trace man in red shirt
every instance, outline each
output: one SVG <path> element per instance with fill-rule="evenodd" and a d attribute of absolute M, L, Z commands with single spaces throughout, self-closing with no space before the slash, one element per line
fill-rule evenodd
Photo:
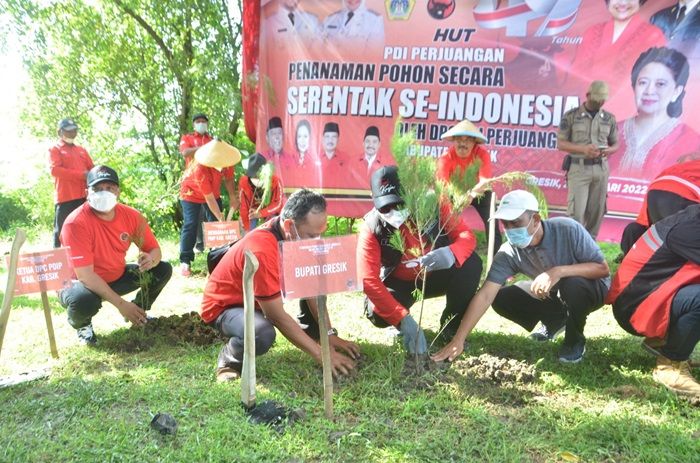
<path fill-rule="evenodd" d="M 479 183 L 471 190 L 473 196 L 471 205 L 476 209 L 484 225 L 484 230 L 488 239 L 490 214 L 490 205 L 493 193 L 486 189 L 483 182 L 492 178 L 492 169 L 490 155 L 483 145 L 487 141 L 485 136 L 467 119 L 457 124 L 442 135 L 440 139 L 451 141 L 453 145 L 447 152 L 438 159 L 436 173 L 437 179 L 446 183 L 454 181 L 464 181 L 462 176 L 471 165 L 479 162 L 478 179 Z M 497 221 L 494 230 L 494 249 L 498 249 L 503 242 Z"/>
<path fill-rule="evenodd" d="M 54 177 L 55 197 L 54 247 L 60 247 L 60 235 L 63 224 L 68 215 L 85 202 L 86 195 L 85 184 L 86 173 L 93 167 L 93 162 L 86 150 L 74 143 L 78 130 L 77 124 L 71 119 L 62 119 L 58 125 L 59 142 L 49 150 L 50 166 L 50 173 Z"/>
<path fill-rule="evenodd" d="M 238 378 L 241 371 L 244 347 L 244 326 L 242 281 L 245 249 L 253 252 L 259 262 L 259 268 L 254 277 L 255 310 L 256 356 L 267 352 L 275 340 L 275 327 L 293 344 L 321 363 L 321 349 L 317 341 L 311 333 L 313 329 L 318 333 L 316 300 L 300 301 L 302 305 L 310 308 L 314 317 L 313 323 L 303 329 L 294 319 L 285 312 L 281 295 L 279 242 L 285 240 L 310 239 L 320 237 L 327 227 L 326 201 L 322 196 L 309 190 L 301 189 L 290 196 L 279 217 L 269 221 L 246 235 L 232 246 L 212 272 L 205 287 L 201 309 L 202 320 L 213 326 L 229 339 L 219 354 L 216 373 L 217 380 L 224 381 Z M 334 375 L 346 374 L 355 368 L 354 360 L 360 355 L 358 346 L 337 336 L 337 332 L 330 329 L 331 362 Z"/>
<path fill-rule="evenodd" d="M 194 132 L 182 135 L 179 146 L 179 150 L 185 162 L 185 169 L 187 169 L 194 156 L 197 149 L 213 139 L 208 130 L 208 116 L 203 113 L 196 113 L 192 119 Z M 196 225 L 197 229 L 195 248 L 198 252 L 203 252 L 204 248 L 202 227 L 201 225 L 204 220 L 205 216 L 204 210 L 200 210 L 198 221 Z"/>
<path fill-rule="evenodd" d="M 98 165 L 87 173 L 88 194 L 86 203 L 76 210 L 66 219 L 61 236 L 62 245 L 69 247 L 76 278 L 71 287 L 62 291 L 59 296 L 60 303 L 67 309 L 68 320 L 71 326 L 76 329 L 80 341 L 88 345 L 94 345 L 97 341 L 91 322 L 93 316 L 97 314 L 104 300 L 110 302 L 129 321 L 137 327 L 147 322 L 146 312 L 171 277 L 172 268 L 169 263 L 161 261 L 161 250 L 145 218 L 137 210 L 117 202 L 120 193 L 118 174 L 108 166 Z M 136 244 L 140 251 L 137 264 L 126 264 L 125 256 L 132 243 Z M 131 303 L 120 296 L 131 292 L 139 289 Z M 146 274 L 146 279 L 140 276 Z"/>
<path fill-rule="evenodd" d="M 365 305 L 366 315 L 376 327 L 396 326 L 403 335 L 405 348 L 409 353 L 422 355 L 427 353 L 427 344 L 423 333 L 409 311 L 415 302 L 414 289 L 422 287 L 422 268 L 427 269 L 425 297 L 429 298 L 446 295 L 446 305 L 441 317 L 441 338 L 451 339 L 459 325 L 468 304 L 478 287 L 482 268 L 481 260 L 475 252 L 476 240 L 474 235 L 461 218 L 450 214 L 449 208 L 443 207 L 432 228 L 423 234 L 423 250 L 410 218 L 409 212 L 404 208 L 400 193 L 400 184 L 396 166 L 381 167 L 372 175 L 371 184 L 374 207 L 365 217 L 360 233 L 357 250 L 357 262 L 366 296 Z M 400 231 L 405 251 L 401 252 L 389 243 L 396 230 Z M 414 254 L 415 249 L 420 249 L 419 257 Z"/>
<path fill-rule="evenodd" d="M 240 218 L 246 233 L 257 227 L 258 223 L 263 223 L 280 212 L 284 202 L 284 195 L 281 181 L 275 173 L 270 174 L 269 185 L 269 197 L 265 198 L 265 181 L 260 174 L 267 161 L 259 152 L 248 158 L 248 166 L 245 175 L 241 176 L 239 183 L 240 207 Z M 266 204 L 262 203 L 266 198 Z"/>

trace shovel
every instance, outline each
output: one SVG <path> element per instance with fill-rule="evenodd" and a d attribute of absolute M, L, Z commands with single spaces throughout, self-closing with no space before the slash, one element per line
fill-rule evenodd
<path fill-rule="evenodd" d="M 280 432 L 284 427 L 285 421 L 292 422 L 298 420 L 298 412 L 292 412 L 283 406 L 271 400 L 256 404 L 255 321 L 254 322 L 255 308 L 253 278 L 260 264 L 252 251 L 246 250 L 243 277 L 244 311 L 245 326 L 244 337 L 244 353 L 241 378 L 241 399 L 242 405 L 253 424 L 267 424 Z"/>

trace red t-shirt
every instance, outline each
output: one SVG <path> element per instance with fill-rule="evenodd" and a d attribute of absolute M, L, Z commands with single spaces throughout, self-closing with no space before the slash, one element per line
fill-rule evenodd
<path fill-rule="evenodd" d="M 192 132 L 194 133 L 184 134 L 181 138 L 179 148 L 180 153 L 183 153 L 186 149 L 198 147 L 202 146 L 207 143 L 213 139 L 209 133 L 201 134 L 197 132 Z M 193 158 L 194 157 L 190 156 L 185 158 L 185 167 L 186 169 Z"/>
<path fill-rule="evenodd" d="M 357 257 L 358 269 L 362 279 L 365 294 L 375 306 L 374 310 L 378 315 L 389 323 L 396 326 L 408 312 L 391 294 L 380 278 L 381 260 L 381 249 L 380 242 L 367 225 L 363 224 L 360 231 L 357 249 Z M 449 225 L 445 227 L 450 243 L 449 247 L 455 257 L 455 266 L 460 267 L 473 252 L 476 246 L 476 240 L 474 235 L 461 217 L 450 217 Z M 419 265 L 411 268 L 400 262 L 391 275 L 399 279 L 407 281 L 414 281 L 420 269 Z M 418 239 L 404 223 L 399 229 L 404 240 L 405 250 L 421 247 Z M 417 257 L 407 252 L 401 257 L 401 262 L 407 261 Z M 442 212 L 445 219 L 449 216 L 449 211 L 443 207 Z M 428 250 L 424 248 L 423 255 Z"/>
<path fill-rule="evenodd" d="M 204 196 L 212 193 L 217 200 L 221 197 L 221 184 L 222 178 L 229 179 L 234 179 L 234 174 L 233 167 L 224 168 L 221 172 L 214 168 L 197 164 L 190 172 L 186 173 L 181 183 L 180 190 L 180 199 L 195 203 L 204 204 L 206 201 Z"/>
<path fill-rule="evenodd" d="M 263 189 L 255 187 L 247 176 L 243 175 L 239 181 L 240 217 L 245 230 L 250 230 L 250 224 L 249 213 L 253 210 L 257 209 L 262 199 Z M 284 198 L 282 184 L 278 176 L 273 174 L 271 182 L 271 190 L 270 201 L 267 206 L 260 209 L 261 220 L 259 222 L 265 221 L 269 217 L 279 214 L 283 206 L 283 202 Z"/>
<path fill-rule="evenodd" d="M 481 145 L 476 145 L 471 153 L 466 158 L 460 158 L 457 154 L 456 149 L 453 145 L 442 157 L 438 158 L 436 176 L 438 180 L 449 182 L 451 176 L 457 168 L 465 170 L 478 158 L 481 162 L 479 173 L 479 180 L 487 179 L 492 177 L 492 170 L 489 152 Z"/>
<path fill-rule="evenodd" d="M 64 224 L 61 234 L 61 244 L 70 247 L 70 254 L 73 267 L 82 267 L 93 265 L 95 273 L 109 284 L 122 276 L 125 270 L 126 263 L 125 256 L 132 242 L 142 251 L 147 252 L 159 247 L 158 243 L 146 220 L 139 211 L 122 204 L 117 204 L 114 219 L 107 221 L 97 216 L 87 202 L 69 215 Z"/>
<path fill-rule="evenodd" d="M 86 173 L 95 166 L 88 153 L 84 148 L 77 145 L 70 145 L 61 140 L 56 145 L 49 149 L 50 173 L 54 177 L 55 191 L 55 203 L 61 203 L 77 199 L 86 198 Z"/>
<path fill-rule="evenodd" d="M 256 302 L 256 308 L 260 309 L 257 300 L 271 300 L 281 296 L 280 275 L 280 253 L 277 239 L 273 233 L 269 231 L 270 227 L 277 226 L 277 220 L 273 220 L 247 234 L 228 251 L 211 274 L 205 286 L 201 308 L 201 317 L 207 323 L 214 322 L 224 310 L 231 307 L 243 307 L 243 289 L 242 282 L 244 263 L 244 250 L 250 250 L 255 255 L 259 262 L 259 267 L 254 276 L 254 291 Z"/>

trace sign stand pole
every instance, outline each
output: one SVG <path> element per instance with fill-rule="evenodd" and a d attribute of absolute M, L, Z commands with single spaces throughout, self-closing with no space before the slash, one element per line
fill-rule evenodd
<path fill-rule="evenodd" d="M 46 291 L 42 291 L 41 296 L 44 314 L 48 333 L 51 354 L 53 358 L 58 359 L 59 357 L 56 344 L 50 308 Z"/>
<path fill-rule="evenodd" d="M 486 272 L 490 269 L 493 259 L 494 255 L 495 239 L 495 234 L 496 220 L 492 219 L 489 222 L 489 232 L 487 258 L 487 267 Z M 490 204 L 489 217 L 492 218 L 495 213 L 496 203 L 496 195 L 495 191 L 492 191 L 491 199 Z"/>
<path fill-rule="evenodd" d="M 323 372 L 324 394 L 324 404 L 325 416 L 329 419 L 333 418 L 333 384 L 330 354 L 330 346 L 328 332 L 328 320 L 326 302 L 326 296 L 318 296 L 317 299 L 319 330 L 319 335 L 321 343 L 322 364 Z"/>
<path fill-rule="evenodd" d="M 249 410 L 255 406 L 256 400 L 256 370 L 255 359 L 256 355 L 255 348 L 255 322 L 254 317 L 255 308 L 253 278 L 259 266 L 259 262 L 255 256 L 251 251 L 246 250 L 243 277 L 244 307 L 245 330 L 244 331 L 244 355 L 242 368 L 241 385 L 241 400 L 246 409 Z"/>
<path fill-rule="evenodd" d="M 19 254 L 21 246 L 23 245 L 26 239 L 26 233 L 21 229 L 17 229 L 11 250 L 8 271 L 8 278 L 5 293 L 3 298 L 2 309 L 0 312 L 0 353 L 2 349 L 2 346 L 10 312 L 12 299 L 13 299 Z"/>

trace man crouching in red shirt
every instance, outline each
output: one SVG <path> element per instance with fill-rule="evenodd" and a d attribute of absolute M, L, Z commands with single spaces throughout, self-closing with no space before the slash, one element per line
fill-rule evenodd
<path fill-rule="evenodd" d="M 366 296 L 365 305 L 366 315 L 374 325 L 381 328 L 393 325 L 401 331 L 405 349 L 411 354 L 425 355 L 428 348 L 424 334 L 409 311 L 416 300 L 414 289 L 422 287 L 421 275 L 426 275 L 425 297 L 429 298 L 446 295 L 446 304 L 440 320 L 442 339 L 451 339 L 458 327 L 466 309 L 478 286 L 482 268 L 481 258 L 475 253 L 476 241 L 475 236 L 460 217 L 453 215 L 447 206 L 441 207 L 439 218 L 437 212 L 433 226 L 423 234 L 424 249 L 420 249 L 421 244 L 407 210 L 400 195 L 400 183 L 396 166 L 387 166 L 378 170 L 371 176 L 371 185 L 374 208 L 364 216 L 365 221 L 360 232 L 357 250 L 357 262 Z M 390 245 L 391 236 L 396 230 L 400 231 L 405 250 L 403 253 Z M 415 248 L 420 250 L 420 257 L 411 254 Z M 428 270 L 426 274 L 421 272 L 422 267 Z M 431 243 L 433 250 L 428 249 Z"/>
<path fill-rule="evenodd" d="M 66 308 L 70 325 L 77 330 L 78 338 L 87 345 L 94 345 L 97 341 L 91 322 L 92 317 L 98 313 L 104 299 L 114 305 L 125 318 L 137 327 L 147 322 L 146 312 L 171 277 L 172 267 L 169 263 L 161 261 L 161 250 L 145 218 L 137 210 L 117 202 L 120 192 L 118 175 L 112 168 L 98 164 L 87 173 L 87 202 L 70 214 L 64 224 L 61 234 L 61 243 L 69 248 L 76 278 L 70 287 L 60 292 L 59 301 Z M 140 250 L 137 264 L 126 264 L 126 253 L 133 242 Z M 139 288 L 132 302 L 120 297 Z M 146 278 L 140 278 L 139 273 L 151 274 Z M 147 281 L 142 288 L 140 281 Z"/>
<path fill-rule="evenodd" d="M 275 327 L 293 344 L 321 363 L 321 349 L 313 334 L 318 333 L 317 307 L 314 299 L 300 301 L 301 309 L 310 308 L 314 317 L 304 329 L 289 315 L 285 312 L 281 295 L 279 241 L 319 238 L 327 227 L 326 201 L 322 196 L 304 188 L 291 195 L 278 217 L 271 220 L 246 235 L 231 247 L 210 275 L 205 287 L 201 310 L 202 319 L 230 339 L 219 354 L 216 375 L 218 381 L 226 381 L 240 377 L 244 348 L 243 284 L 244 250 L 251 250 L 260 263 L 254 278 L 255 306 L 255 347 L 256 355 L 264 355 L 275 341 Z M 357 344 L 341 339 L 332 328 L 329 332 L 330 337 L 332 370 L 334 375 L 347 374 L 356 367 L 354 360 L 360 354 Z"/>

